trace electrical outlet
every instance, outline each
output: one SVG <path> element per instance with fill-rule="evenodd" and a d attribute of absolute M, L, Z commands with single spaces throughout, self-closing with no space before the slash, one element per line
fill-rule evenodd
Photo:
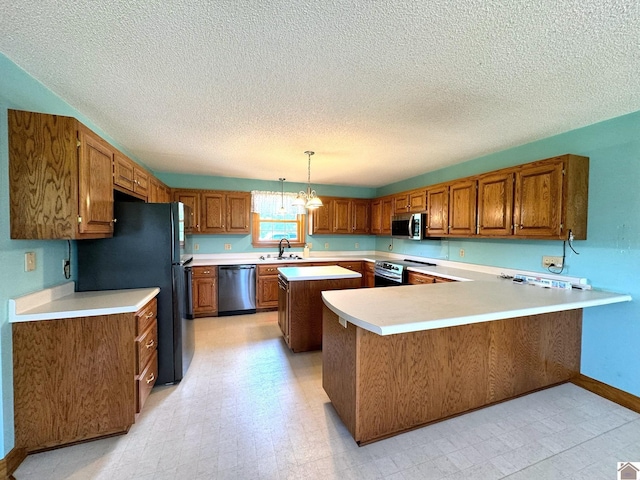
<path fill-rule="evenodd" d="M 325 243 L 324 246 L 325 249 L 328 249 L 329 247 L 329 243 Z"/>
<path fill-rule="evenodd" d="M 544 268 L 548 268 L 552 266 L 555 268 L 562 268 L 563 266 L 563 257 L 559 256 L 543 256 L 542 259 L 542 265 Z"/>
<path fill-rule="evenodd" d="M 62 260 L 63 268 L 63 273 L 66 279 L 70 278 L 70 260 L 66 259 L 64 259 Z"/>
<path fill-rule="evenodd" d="M 224 249 L 226 250 L 230 250 L 232 249 L 231 244 L 227 243 L 224 244 Z"/>
<path fill-rule="evenodd" d="M 358 242 L 355 243 L 355 248 L 358 249 L 360 248 L 360 246 Z"/>
<path fill-rule="evenodd" d="M 26 272 L 33 271 L 36 269 L 36 256 L 35 252 L 26 252 L 25 255 L 25 270 Z"/>
<path fill-rule="evenodd" d="M 459 251 L 459 255 L 462 259 L 465 255 L 465 251 L 464 249 L 460 249 Z"/>
<path fill-rule="evenodd" d="M 199 249 L 199 244 L 197 243 L 196 242 L 193 246 L 193 250 L 196 251 L 200 250 Z"/>

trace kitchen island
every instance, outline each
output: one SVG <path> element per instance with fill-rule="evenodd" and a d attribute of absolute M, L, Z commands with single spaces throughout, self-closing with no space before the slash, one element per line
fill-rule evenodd
<path fill-rule="evenodd" d="M 361 284 L 361 274 L 339 266 L 318 266 L 314 267 L 285 267 L 279 268 L 278 322 L 287 345 L 294 353 L 321 349 L 322 345 L 322 320 L 323 304 L 321 295 L 323 291 L 360 288 Z"/>
<path fill-rule="evenodd" d="M 631 296 L 595 291 L 549 289 L 505 282 L 465 282 L 342 291 L 323 292 L 323 386 L 336 410 L 358 444 L 367 444 L 442 419 L 570 380 L 580 372 L 582 308 L 631 301 Z"/>

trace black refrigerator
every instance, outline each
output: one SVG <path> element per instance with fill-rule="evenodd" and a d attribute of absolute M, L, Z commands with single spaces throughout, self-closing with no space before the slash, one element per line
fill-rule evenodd
<path fill-rule="evenodd" d="M 169 384 L 178 382 L 184 377 L 194 353 L 194 343 L 193 320 L 186 315 L 191 309 L 191 300 L 186 282 L 186 266 L 192 258 L 186 248 L 186 240 L 184 228 L 185 206 L 180 202 L 166 203 L 115 202 L 114 209 L 116 221 L 112 238 L 76 241 L 78 258 L 76 290 L 81 291 L 159 287 L 157 320 L 158 330 L 158 375 L 157 384 Z"/>

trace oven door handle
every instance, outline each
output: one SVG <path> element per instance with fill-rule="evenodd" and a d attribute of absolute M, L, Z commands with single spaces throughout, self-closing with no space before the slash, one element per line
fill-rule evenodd
<path fill-rule="evenodd" d="M 402 283 L 402 279 L 401 277 L 399 278 L 396 276 L 389 275 L 379 272 L 374 272 L 374 276 L 377 276 L 388 280 L 397 282 L 398 283 Z"/>

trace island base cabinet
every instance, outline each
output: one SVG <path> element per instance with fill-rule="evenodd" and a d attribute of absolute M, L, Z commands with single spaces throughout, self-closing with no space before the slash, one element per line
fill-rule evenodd
<path fill-rule="evenodd" d="M 134 379 L 136 362 L 134 345 L 135 327 L 132 313 L 41 321 L 13 323 L 15 446 L 31 452 L 118 433 L 126 433 L 135 420 L 135 402 Z"/>
<path fill-rule="evenodd" d="M 335 409 L 358 444 L 367 444 L 439 420 L 567 381 L 578 375 L 580 366 L 582 310 L 551 313 L 394 335 L 381 336 L 348 323 L 346 328 L 339 323 L 338 316 L 325 306 L 323 313 L 323 386 Z"/>

